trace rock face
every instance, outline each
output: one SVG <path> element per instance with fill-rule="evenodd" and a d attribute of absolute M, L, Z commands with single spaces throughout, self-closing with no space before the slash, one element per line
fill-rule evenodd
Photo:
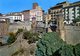
<path fill-rule="evenodd" d="M 18 40 L 20 43 L 20 49 L 24 49 L 17 54 L 13 56 L 35 56 L 36 44 L 37 43 L 28 44 L 27 40 L 20 38 L 18 38 Z"/>
<path fill-rule="evenodd" d="M 12 56 L 35 56 L 35 54 L 36 44 L 35 43 L 31 44 L 28 44 L 26 40 L 24 41 L 23 41 L 21 49 L 24 49 L 17 54 Z"/>
<path fill-rule="evenodd" d="M 22 44 L 22 47 L 21 47 L 24 51 L 23 55 L 26 56 L 35 56 L 36 43 L 28 44 L 29 43 L 25 40 L 21 40 L 24 41 L 20 44 Z"/>
<path fill-rule="evenodd" d="M 26 40 L 21 37 L 23 37 L 23 33 L 22 33 L 17 36 L 17 40 L 12 44 L 8 46 L 1 47 L 0 50 L 0 56 L 35 56 L 36 43 L 28 44 L 27 40 Z M 17 52 L 19 53 L 15 55 L 11 55 L 15 53 Z M 22 49 L 22 51 L 18 52 L 18 51 Z"/>
<path fill-rule="evenodd" d="M 70 44 L 75 45 L 79 43 L 80 43 L 80 26 L 64 26 L 64 30 L 61 32 L 62 33 L 60 34 L 65 36 L 62 38 L 65 42 L 66 40 L 66 43 Z"/>

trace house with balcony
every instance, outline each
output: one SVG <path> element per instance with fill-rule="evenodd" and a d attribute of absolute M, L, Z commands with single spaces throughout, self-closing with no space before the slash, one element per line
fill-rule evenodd
<path fill-rule="evenodd" d="M 63 11 L 64 19 L 64 23 L 67 24 L 72 24 L 73 23 L 73 19 L 76 19 L 79 15 L 80 17 L 80 1 L 72 3 L 68 6 L 63 8 L 64 13 Z"/>
<path fill-rule="evenodd" d="M 48 14 L 52 15 L 51 16 L 51 21 L 50 25 L 51 23 L 50 27 L 52 31 L 55 31 L 60 29 L 58 28 L 62 28 L 63 20 L 63 12 L 64 12 L 62 8 L 63 8 L 69 5 L 69 3 L 65 1 L 60 3 L 59 3 L 52 7 L 48 9 Z"/>

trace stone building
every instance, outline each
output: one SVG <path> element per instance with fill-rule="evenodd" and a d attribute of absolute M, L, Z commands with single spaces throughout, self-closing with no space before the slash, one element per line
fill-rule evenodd
<path fill-rule="evenodd" d="M 0 37 L 7 36 L 8 34 L 9 23 L 9 19 L 7 18 L 1 18 L 0 16 Z"/>
<path fill-rule="evenodd" d="M 26 10 L 22 11 L 22 13 L 24 17 L 24 21 L 29 21 L 30 19 L 30 10 Z"/>
<path fill-rule="evenodd" d="M 33 9 L 30 10 L 30 20 L 33 31 L 37 32 L 39 30 L 43 28 L 43 12 L 42 8 L 37 4 L 39 3 L 33 3 Z M 37 26 L 40 25 L 42 26 Z"/>
<path fill-rule="evenodd" d="M 44 22 L 43 22 L 45 25 L 46 32 L 52 32 L 50 28 L 49 27 L 49 23 L 51 19 L 51 15 L 47 13 L 44 13 L 43 17 L 44 19 L 43 18 Z"/>
<path fill-rule="evenodd" d="M 65 7 L 69 5 L 69 3 L 65 1 L 65 2 L 61 2 L 61 3 L 56 4 L 56 5 L 50 8 L 48 11 L 49 14 L 51 15 L 51 22 L 53 23 L 51 24 L 51 28 L 53 31 L 56 31 L 55 27 L 56 28 L 57 25 L 57 31 L 60 31 L 61 28 L 63 28 L 63 20 L 64 18 L 63 18 L 63 10 L 62 9 L 63 7 Z M 62 21 L 62 22 L 61 21 Z M 54 30 L 55 29 L 55 30 Z"/>
<path fill-rule="evenodd" d="M 42 8 L 37 4 L 39 3 L 33 3 L 33 5 L 32 9 L 28 10 L 26 10 L 22 11 L 22 13 L 24 17 L 23 16 L 25 22 L 26 21 L 31 21 L 32 23 L 32 18 L 34 18 L 35 16 L 37 22 L 38 21 L 43 21 L 43 12 Z"/>
<path fill-rule="evenodd" d="M 36 9 L 38 7 L 38 3 L 33 3 L 33 9 Z"/>
<path fill-rule="evenodd" d="M 30 21 L 32 21 L 32 18 L 35 17 L 36 19 L 36 21 L 43 21 L 43 11 L 39 5 L 36 9 L 34 9 L 30 10 Z"/>
<path fill-rule="evenodd" d="M 55 6 L 51 7 L 48 11 L 48 12 L 51 16 L 52 21 L 51 19 L 52 23 L 53 21 L 53 26 L 55 21 L 56 23 L 55 24 L 57 25 L 57 29 L 56 29 L 59 34 L 60 34 L 62 40 L 63 39 L 66 43 L 70 44 L 74 44 L 73 45 L 77 43 L 80 43 L 79 35 L 80 33 L 78 32 L 80 32 L 79 28 L 80 28 L 79 26 L 70 26 L 70 23 L 71 24 L 73 19 L 76 19 L 79 15 L 80 17 L 79 11 L 80 13 L 80 1 L 72 3 L 64 2 L 60 3 Z M 69 25 L 65 25 L 64 23 L 69 24 Z"/>
<path fill-rule="evenodd" d="M 63 11 L 64 16 L 64 20 L 65 24 L 70 24 L 74 22 L 71 20 L 78 18 L 76 17 L 80 16 L 80 1 L 77 2 L 72 3 L 68 6 L 63 8 L 64 12 Z"/>

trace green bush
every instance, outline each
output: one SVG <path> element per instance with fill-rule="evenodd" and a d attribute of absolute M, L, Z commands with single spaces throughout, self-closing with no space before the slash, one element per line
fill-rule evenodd
<path fill-rule="evenodd" d="M 18 29 L 18 32 L 17 30 L 16 35 L 24 31 L 22 30 L 24 29 Z"/>
<path fill-rule="evenodd" d="M 53 33 L 47 33 L 38 41 L 37 45 L 36 54 L 34 55 L 39 56 L 75 56 L 75 54 L 76 52 L 77 55 L 76 56 L 78 55 L 79 56 L 80 56 L 80 45 L 77 45 L 75 48 L 77 49 L 74 50 L 74 46 L 67 44 L 63 41 L 62 40 L 56 32 L 51 32 Z"/>
<path fill-rule="evenodd" d="M 28 40 L 29 45 L 31 43 L 36 43 L 34 42 L 38 41 L 39 37 L 39 34 L 37 33 L 33 33 L 29 31 L 26 31 L 26 33 L 25 31 L 23 35 L 24 39 Z"/>
<path fill-rule="evenodd" d="M 10 34 L 9 32 L 9 37 L 7 41 L 8 44 L 11 44 L 16 40 L 15 35 L 12 31 Z"/>
<path fill-rule="evenodd" d="M 63 47 L 62 45 L 62 49 L 60 51 L 61 56 L 75 56 L 73 52 L 73 46 L 65 44 L 64 45 Z"/>
<path fill-rule="evenodd" d="M 39 40 L 37 44 L 36 56 L 53 56 L 56 51 L 57 51 L 63 46 L 64 42 L 63 43 L 62 39 L 60 39 L 59 35 L 55 32 L 51 32 L 53 33 L 47 33 L 42 37 L 43 38 Z M 57 56 L 57 55 L 56 54 L 56 56 Z"/>
<path fill-rule="evenodd" d="M 80 56 L 80 44 L 78 44 L 74 46 L 75 51 L 75 55 L 78 56 Z"/>
<path fill-rule="evenodd" d="M 17 29 L 19 30 L 15 33 L 11 32 L 9 33 L 9 37 L 7 41 L 8 44 L 12 44 L 14 41 L 15 43 L 16 37 L 19 33 L 23 32 L 23 29 Z"/>
<path fill-rule="evenodd" d="M 28 39 L 31 38 L 32 35 L 31 34 L 29 31 L 27 31 L 23 33 L 23 35 L 24 39 Z"/>

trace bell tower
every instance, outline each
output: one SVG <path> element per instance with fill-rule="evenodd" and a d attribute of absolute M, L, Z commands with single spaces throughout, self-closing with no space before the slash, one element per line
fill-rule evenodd
<path fill-rule="evenodd" d="M 33 3 L 33 9 L 36 9 L 38 7 L 38 3 L 34 2 L 36 3 Z"/>

